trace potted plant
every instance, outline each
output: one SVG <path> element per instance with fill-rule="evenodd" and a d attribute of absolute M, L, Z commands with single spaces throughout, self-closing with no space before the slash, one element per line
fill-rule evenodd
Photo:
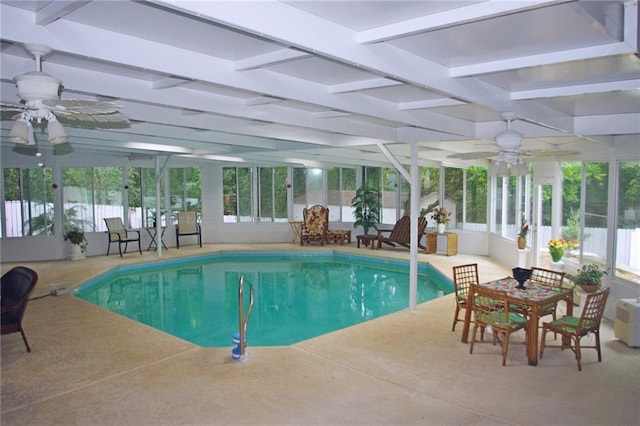
<path fill-rule="evenodd" d="M 519 250 L 520 249 L 525 249 L 526 245 L 526 238 L 529 228 L 529 226 L 526 220 L 524 213 L 523 213 L 521 217 L 521 223 L 520 230 L 518 234 L 517 245 Z"/>
<path fill-rule="evenodd" d="M 576 284 L 582 288 L 584 292 L 591 293 L 596 292 L 600 287 L 603 276 L 606 275 L 606 271 L 596 264 L 589 264 L 584 266 L 578 270 L 575 279 Z"/>
<path fill-rule="evenodd" d="M 64 240 L 69 242 L 71 246 L 71 260 L 78 260 L 86 258 L 84 254 L 88 243 L 84 233 L 82 229 L 75 227 L 73 227 L 66 232 L 64 236 Z"/>
<path fill-rule="evenodd" d="M 377 229 L 377 225 L 379 222 L 379 218 L 381 203 L 379 193 L 378 191 L 365 184 L 356 190 L 355 196 L 352 200 L 351 208 L 353 206 L 355 219 L 354 227 L 361 226 L 363 229 L 365 234 L 368 234 L 369 228 Z"/>

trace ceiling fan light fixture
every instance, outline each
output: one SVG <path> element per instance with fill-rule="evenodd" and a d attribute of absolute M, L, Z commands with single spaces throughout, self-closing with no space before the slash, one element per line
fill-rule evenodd
<path fill-rule="evenodd" d="M 501 132 L 496 135 L 495 138 L 497 145 L 501 150 L 508 151 L 516 151 L 521 147 L 523 135 L 521 133 L 508 129 Z"/>
<path fill-rule="evenodd" d="M 507 163 L 499 161 L 497 164 L 496 175 L 496 176 L 501 177 L 508 177 L 509 175 L 509 167 Z"/>
<path fill-rule="evenodd" d="M 51 113 L 47 116 L 48 126 L 47 124 L 48 139 L 49 143 L 55 145 L 65 143 L 69 141 L 69 137 L 66 133 L 63 127 L 57 120 L 55 116 Z"/>
<path fill-rule="evenodd" d="M 521 160 L 518 160 L 520 161 L 516 164 L 512 166 L 513 174 L 515 176 L 524 176 L 528 174 L 529 172 L 529 167 L 526 163 Z"/>
<path fill-rule="evenodd" d="M 30 122 L 27 115 L 23 114 L 20 118 L 16 119 L 16 120 L 10 132 L 7 137 L 10 142 L 27 145 L 35 145 L 35 141 L 33 135 L 33 130 Z"/>

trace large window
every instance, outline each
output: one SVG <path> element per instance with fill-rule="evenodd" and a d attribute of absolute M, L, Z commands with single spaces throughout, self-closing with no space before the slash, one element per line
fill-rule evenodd
<path fill-rule="evenodd" d="M 356 187 L 356 170 L 351 168 L 334 168 L 327 171 L 327 198 L 330 217 L 328 220 L 333 221 L 353 222 L 355 220 L 352 213 L 351 202 L 355 195 Z"/>
<path fill-rule="evenodd" d="M 398 187 L 397 182 L 405 180 L 395 168 L 383 168 L 381 176 L 382 178 L 381 184 L 377 186 L 381 188 L 381 199 L 382 203 L 381 216 L 381 222 L 388 224 L 395 224 L 397 220 L 398 202 Z M 407 201 L 404 206 L 408 207 L 409 205 Z M 405 214 L 409 214 L 408 210 Z"/>
<path fill-rule="evenodd" d="M 74 227 L 80 228 L 87 232 L 98 232 L 106 230 L 103 218 L 108 217 L 123 217 L 122 185 L 122 168 L 116 167 L 92 167 L 88 168 L 62 168 L 63 199 L 64 211 L 63 217 L 65 230 Z"/>
<path fill-rule="evenodd" d="M 224 222 L 237 222 L 253 222 L 252 206 L 253 202 L 252 189 L 252 169 L 247 167 L 225 167 L 223 170 L 223 200 Z"/>
<path fill-rule="evenodd" d="M 7 168 L 3 169 L 4 190 L 3 237 L 18 237 L 44 235 L 54 235 L 53 183 L 51 167 L 42 167 L 40 168 Z"/>
<path fill-rule="evenodd" d="M 487 218 L 488 174 L 487 168 L 478 166 L 471 166 L 466 170 L 465 193 L 466 195 L 464 205 L 465 216 L 464 219 L 464 229 L 486 231 Z"/>
<path fill-rule="evenodd" d="M 616 248 L 615 269 L 614 273 L 620 277 L 640 284 L 640 161 L 625 161 L 617 163 L 618 185 L 618 194 L 616 230 Z"/>
<path fill-rule="evenodd" d="M 180 211 L 192 211 L 201 212 L 202 208 L 202 203 L 201 199 L 202 195 L 201 186 L 201 169 L 198 167 L 187 167 L 183 168 L 171 168 L 169 171 L 169 180 L 171 209 L 173 214 Z"/>
<path fill-rule="evenodd" d="M 584 225 L 584 229 L 582 237 L 582 258 L 583 262 L 591 263 L 595 262 L 604 267 L 606 260 L 608 215 L 608 163 L 585 163 Z"/>
<path fill-rule="evenodd" d="M 447 210 L 451 209 L 451 220 L 448 226 L 451 229 L 462 229 L 464 221 L 464 176 L 464 170 L 459 168 L 444 167 L 444 186 L 445 208 L 448 204 Z"/>
<path fill-rule="evenodd" d="M 258 220 L 261 222 L 287 222 L 287 167 L 258 167 Z"/>
<path fill-rule="evenodd" d="M 456 209 L 454 203 L 446 199 L 444 201 L 444 205 L 441 205 L 440 198 L 440 168 L 432 167 L 421 167 L 420 170 L 421 183 L 420 194 L 420 209 L 425 215 L 429 227 L 436 227 L 436 222 L 431 218 L 431 213 L 435 207 L 443 207 L 452 213 L 452 217 Z"/>
<path fill-rule="evenodd" d="M 288 216 L 288 167 L 224 167 L 223 172 L 223 200 L 224 222 L 230 223 L 255 222 L 288 222 Z M 302 187 L 301 195 L 295 198 L 304 199 L 306 192 L 303 185 L 306 173 L 294 173 L 294 189 Z"/>

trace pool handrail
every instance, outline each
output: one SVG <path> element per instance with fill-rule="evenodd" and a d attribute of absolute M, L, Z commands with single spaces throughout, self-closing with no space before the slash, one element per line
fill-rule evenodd
<path fill-rule="evenodd" d="M 244 283 L 244 276 L 240 276 L 238 286 L 238 301 L 239 323 L 239 355 L 240 357 L 244 356 L 246 347 L 246 334 L 247 326 L 254 304 L 254 292 L 253 285 L 250 285 L 249 299 L 249 307 L 246 316 L 244 314 L 244 299 L 243 295 Z"/>

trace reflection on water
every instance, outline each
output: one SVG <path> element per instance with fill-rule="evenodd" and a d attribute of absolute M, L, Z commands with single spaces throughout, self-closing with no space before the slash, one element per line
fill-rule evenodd
<path fill-rule="evenodd" d="M 287 345 L 395 312 L 408 307 L 409 295 L 409 262 L 384 261 L 357 256 L 338 254 L 232 254 L 212 256 L 191 261 L 171 261 L 110 273 L 83 286 L 77 294 L 80 298 L 204 347 L 232 347 L 231 337 L 238 329 L 238 284 L 240 276 L 244 276 L 245 286 L 254 285 L 255 304 L 247 329 L 248 346 Z M 451 282 L 427 265 L 421 265 L 418 277 L 418 304 L 452 292 Z M 248 291 L 245 291 L 245 307 L 248 306 Z"/>

